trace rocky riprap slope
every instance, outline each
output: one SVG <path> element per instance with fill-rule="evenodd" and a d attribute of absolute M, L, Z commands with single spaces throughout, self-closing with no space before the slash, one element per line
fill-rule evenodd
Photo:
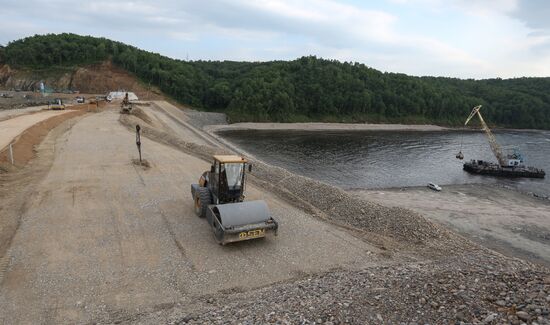
<path fill-rule="evenodd" d="M 355 271 L 336 270 L 325 274 L 310 275 L 294 281 L 282 283 L 251 291 L 218 296 L 201 297 L 197 302 L 201 307 L 175 306 L 150 314 L 139 315 L 125 321 L 146 324 L 166 323 L 171 324 L 338 324 L 550 324 L 549 312 L 550 296 L 550 274 L 531 264 L 481 252 L 474 251 L 467 255 L 459 255 L 435 262 L 381 266 Z"/>

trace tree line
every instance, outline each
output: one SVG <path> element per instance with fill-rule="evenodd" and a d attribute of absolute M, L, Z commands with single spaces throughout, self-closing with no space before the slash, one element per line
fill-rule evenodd
<path fill-rule="evenodd" d="M 472 107 L 479 104 L 485 105 L 483 111 L 488 123 L 504 127 L 550 129 L 550 78 L 531 78 L 468 80 L 438 77 L 415 77 L 397 73 L 383 73 L 359 63 L 335 61 L 309 56 L 290 61 L 250 62 L 218 61 L 183 61 L 145 51 L 123 43 L 106 39 L 65 33 L 59 34 L 38 35 L 11 42 L 0 50 L 0 61 L 16 68 L 38 69 L 84 65 L 109 60 L 139 77 L 142 81 L 153 85 L 180 102 L 200 109 L 213 110 L 227 113 L 232 122 L 245 121 L 261 121 L 295 122 L 302 121 L 432 123 L 455 126 L 462 124 Z"/>

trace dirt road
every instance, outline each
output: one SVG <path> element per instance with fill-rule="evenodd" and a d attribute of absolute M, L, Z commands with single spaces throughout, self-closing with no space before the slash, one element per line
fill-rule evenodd
<path fill-rule="evenodd" d="M 382 263 L 376 249 L 339 228 L 323 223 L 266 192 L 250 186 L 247 199 L 265 199 L 274 215 L 280 222 L 279 237 L 227 246 L 216 245 L 211 231 L 204 220 L 194 216 L 189 184 L 196 181 L 201 172 L 209 168 L 208 163 L 171 148 L 143 138 L 143 155 L 152 165 L 146 170 L 130 163 L 137 154 L 133 135 L 118 123 L 118 111 L 112 110 L 84 117 L 56 141 L 53 165 L 43 180 L 38 183 L 29 199 L 19 228 L 8 252 L 9 264 L 0 287 L 0 323 L 78 323 L 115 318 L 118 314 L 130 315 L 153 310 L 159 306 L 183 304 L 190 308 L 205 301 L 210 293 L 247 290 L 299 276 L 305 273 L 341 268 L 358 268 Z"/>
<path fill-rule="evenodd" d="M 31 113 L 37 112 L 42 110 L 47 109 L 48 105 L 43 105 L 39 106 L 34 106 L 23 108 L 18 109 L 14 109 L 0 110 L 0 121 L 2 121 L 13 118 L 17 116 L 24 115 Z"/>
<path fill-rule="evenodd" d="M 73 111 L 71 110 L 61 110 L 59 111 L 48 111 L 38 112 L 34 114 L 28 114 L 19 116 L 2 121 L 0 121 L 0 151 L 4 148 L 16 137 L 20 134 L 26 129 L 35 124 L 46 119 L 63 114 Z"/>
<path fill-rule="evenodd" d="M 418 211 L 425 216 L 454 230 L 484 245 L 509 256 L 513 256 L 529 260 L 550 266 L 550 223 L 548 217 L 550 213 L 550 202 L 528 196 L 508 189 L 487 185 L 476 184 L 447 186 L 440 192 L 435 192 L 424 187 L 419 187 L 400 189 L 375 190 L 355 191 L 357 195 L 387 206 L 396 206 L 409 208 Z"/>

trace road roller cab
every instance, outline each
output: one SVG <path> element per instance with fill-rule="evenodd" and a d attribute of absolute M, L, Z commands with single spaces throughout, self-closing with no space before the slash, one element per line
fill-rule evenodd
<path fill-rule="evenodd" d="M 277 236 L 278 223 L 271 217 L 266 203 L 262 200 L 244 202 L 245 193 L 246 171 L 251 172 L 252 167 L 245 158 L 234 155 L 214 155 L 211 169 L 202 174 L 198 184 L 191 184 L 191 191 L 194 202 L 195 213 L 200 217 L 206 217 L 208 223 L 213 229 L 216 240 L 223 245 L 227 243 L 265 237 L 272 234 Z"/>

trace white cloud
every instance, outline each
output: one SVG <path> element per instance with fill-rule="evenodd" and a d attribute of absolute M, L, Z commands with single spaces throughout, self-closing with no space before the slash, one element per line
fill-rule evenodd
<path fill-rule="evenodd" d="M 460 9 L 461 9 L 470 14 L 479 15 L 491 15 L 495 13 L 508 13 L 512 12 L 517 9 L 518 5 L 518 0 L 481 0 L 477 1 L 473 0 L 455 0 L 450 3 Z"/>
<path fill-rule="evenodd" d="M 469 14 L 474 14 L 479 15 L 499 13 L 508 13 L 517 9 L 519 3 L 518 0 L 389 0 L 389 2 L 400 4 L 414 5 L 428 7 L 435 10 L 447 9 L 451 8 L 460 10 Z"/>
<path fill-rule="evenodd" d="M 5 14 L 0 22 L 0 44 L 13 39 L 38 33 L 59 32 L 72 32 L 112 38 L 167 55 L 180 55 L 190 52 L 193 58 L 247 60 L 291 59 L 309 54 L 349 61 L 359 61 L 382 70 L 422 75 L 439 75 L 465 77 L 502 77 L 548 74 L 549 31 L 531 26 L 545 26 L 540 12 L 518 0 L 381 0 L 367 4 L 342 3 L 335 0 L 214 0 L 210 1 L 174 0 L 145 1 L 141 0 L 78 2 L 63 0 L 52 1 L 28 0 L 24 3 L 17 0 L 2 0 Z M 52 19 L 43 12 L 67 12 Z"/>

